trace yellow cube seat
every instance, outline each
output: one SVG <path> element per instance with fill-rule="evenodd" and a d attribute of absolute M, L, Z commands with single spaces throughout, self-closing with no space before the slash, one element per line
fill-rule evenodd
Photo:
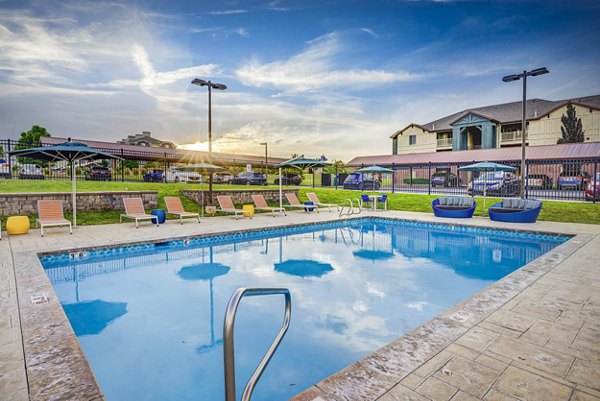
<path fill-rule="evenodd" d="M 7 218 L 6 227 L 8 235 L 26 234 L 29 232 L 30 224 L 29 218 L 26 216 L 11 216 Z"/>
<path fill-rule="evenodd" d="M 252 205 L 243 205 L 243 209 L 242 207 L 244 217 L 253 217 L 254 213 L 254 206 Z"/>

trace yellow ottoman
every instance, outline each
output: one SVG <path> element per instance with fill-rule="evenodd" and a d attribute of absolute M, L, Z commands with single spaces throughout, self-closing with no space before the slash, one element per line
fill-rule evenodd
<path fill-rule="evenodd" d="M 243 205 L 243 209 L 242 207 L 244 217 L 248 217 L 252 218 L 254 214 L 254 206 L 252 205 Z"/>
<path fill-rule="evenodd" d="M 29 230 L 30 226 L 29 218 L 26 216 L 12 216 L 8 218 L 6 224 L 7 233 L 10 235 L 21 234 L 27 234 Z"/>

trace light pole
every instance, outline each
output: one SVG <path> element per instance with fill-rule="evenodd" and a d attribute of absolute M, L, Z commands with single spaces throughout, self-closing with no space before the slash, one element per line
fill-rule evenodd
<path fill-rule="evenodd" d="M 208 90 L 208 141 L 209 163 L 212 164 L 212 129 L 211 106 L 211 89 L 223 90 L 228 89 L 226 85 L 203 80 L 196 78 L 190 82 L 194 85 L 203 86 L 207 86 Z M 212 206 L 212 187 L 213 181 L 212 172 L 209 175 L 209 197 L 210 203 Z M 204 207 L 204 205 L 201 206 Z"/>
<path fill-rule="evenodd" d="M 264 170 L 265 178 L 267 178 L 267 171 L 268 161 L 267 154 L 268 146 L 267 142 L 262 142 L 259 144 L 265 146 L 265 168 Z"/>
<path fill-rule="evenodd" d="M 536 76 L 548 73 L 550 73 L 546 67 L 542 67 L 529 71 L 523 71 L 522 73 L 509 75 L 502 78 L 504 82 L 516 81 L 522 79 L 523 81 L 523 89 L 522 112 L 522 137 L 521 146 L 522 150 L 521 161 L 521 174 L 520 197 L 524 199 L 526 166 L 525 165 L 526 159 L 526 134 L 527 130 L 526 121 L 526 88 L 527 76 Z"/>

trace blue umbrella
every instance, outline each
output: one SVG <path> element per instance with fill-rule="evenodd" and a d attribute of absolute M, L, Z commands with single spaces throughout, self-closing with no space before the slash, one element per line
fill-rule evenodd
<path fill-rule="evenodd" d="M 290 159 L 281 163 L 276 166 L 279 167 L 279 182 L 280 204 L 280 208 L 283 208 L 282 202 L 282 167 L 291 167 L 296 168 L 302 171 L 308 168 L 323 167 L 331 165 L 332 164 L 324 160 L 319 159 L 315 159 L 305 158 L 303 155 L 298 157 Z M 313 175 L 313 188 L 314 186 L 314 173 Z"/>
<path fill-rule="evenodd" d="M 127 303 L 123 302 L 108 302 L 101 300 L 94 300 L 62 305 L 65 312 L 74 331 L 77 336 L 98 334 L 104 330 L 110 323 L 119 317 L 127 313 Z"/>
<path fill-rule="evenodd" d="M 277 263 L 275 265 L 275 270 L 286 274 L 304 277 L 320 277 L 335 269 L 331 264 L 318 262 L 313 260 L 286 260 L 288 261 Z"/>
<path fill-rule="evenodd" d="M 15 150 L 7 152 L 10 156 L 25 156 L 52 162 L 59 161 L 65 161 L 71 163 L 72 191 L 72 202 L 73 226 L 76 227 L 76 189 L 75 162 L 83 160 L 108 159 L 122 159 L 120 157 L 92 148 L 85 144 L 77 142 L 71 142 L 69 138 L 69 141 L 60 144 L 49 146 Z"/>
<path fill-rule="evenodd" d="M 485 161 L 486 162 L 482 162 L 476 163 L 458 168 L 459 171 L 470 171 L 485 172 L 508 171 L 513 171 L 517 169 L 514 167 L 498 163 Z M 483 197 L 484 195 L 482 215 L 483 216 L 485 212 L 486 198 L 486 193 L 487 183 L 484 182 L 484 186 Z M 473 197 L 474 195 L 474 183 L 473 185 Z"/>

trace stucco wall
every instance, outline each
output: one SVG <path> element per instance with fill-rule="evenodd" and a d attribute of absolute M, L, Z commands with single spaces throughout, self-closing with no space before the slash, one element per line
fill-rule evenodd
<path fill-rule="evenodd" d="M 435 152 L 437 147 L 437 138 L 436 133 L 427 132 L 420 128 L 415 126 L 406 128 L 402 133 L 397 136 L 398 146 L 398 154 L 421 153 Z M 412 135 L 416 135 L 416 144 L 412 145 L 409 145 L 409 137 Z"/>
<path fill-rule="evenodd" d="M 141 197 L 146 209 L 157 208 L 157 191 L 121 191 L 119 192 L 85 192 L 77 193 L 77 211 L 100 210 L 124 210 L 122 198 L 127 197 Z M 52 193 L 6 193 L 0 194 L 0 215 L 37 214 L 37 201 L 43 199 L 62 200 L 64 211 L 71 211 L 72 207 L 72 202 L 71 193 L 57 192 Z"/>
<path fill-rule="evenodd" d="M 556 144 L 558 139 L 562 137 L 561 128 L 562 124 L 561 120 L 562 116 L 566 114 L 567 107 L 565 106 L 554 111 L 548 115 L 538 120 L 529 121 L 529 145 L 533 146 L 544 145 L 551 145 Z M 585 142 L 600 142 L 600 111 L 578 105 L 574 105 L 576 112 L 576 116 L 581 119 L 584 132 Z"/>

